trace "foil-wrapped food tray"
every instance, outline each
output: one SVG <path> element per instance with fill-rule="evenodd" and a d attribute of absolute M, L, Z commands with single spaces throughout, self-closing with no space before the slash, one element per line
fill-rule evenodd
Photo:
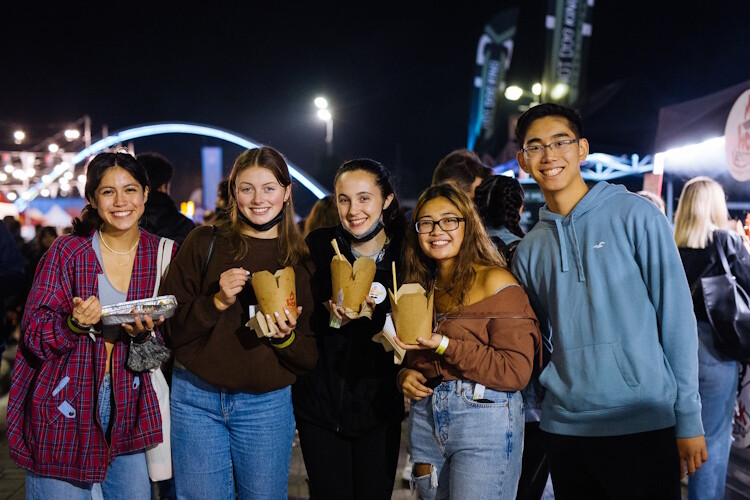
<path fill-rule="evenodd" d="M 134 323 L 135 319 L 135 314 L 143 315 L 148 313 L 156 322 L 162 315 L 165 319 L 174 315 L 177 306 L 177 302 L 174 295 L 166 295 L 150 298 L 123 302 L 102 307 L 101 320 L 104 325 L 117 325 L 125 323 Z"/>

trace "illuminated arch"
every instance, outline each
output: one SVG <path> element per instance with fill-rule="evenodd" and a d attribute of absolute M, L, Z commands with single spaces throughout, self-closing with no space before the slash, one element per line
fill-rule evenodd
<path fill-rule="evenodd" d="M 248 149 L 259 147 L 259 144 L 235 133 L 205 125 L 185 123 L 158 123 L 138 126 L 119 131 L 98 141 L 74 155 L 70 163 L 75 165 L 91 156 L 115 145 L 139 138 L 162 134 L 177 133 L 207 136 L 227 141 Z M 41 181 L 26 191 L 14 202 L 19 212 L 24 210 L 30 201 L 34 199 L 40 191 L 68 170 L 69 166 L 62 164 L 45 176 L 45 180 Z M 328 191 L 298 168 L 288 163 L 289 171 L 292 176 L 319 199 L 323 198 Z"/>

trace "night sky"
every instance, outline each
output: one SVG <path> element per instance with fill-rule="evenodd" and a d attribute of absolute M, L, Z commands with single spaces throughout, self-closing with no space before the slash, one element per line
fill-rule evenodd
<path fill-rule="evenodd" d="M 275 147 L 301 168 L 320 175 L 325 148 L 325 125 L 316 118 L 312 99 L 319 94 L 327 95 L 334 112 L 334 148 L 337 161 L 365 155 L 381 161 L 393 171 L 402 198 L 413 198 L 428 184 L 436 162 L 452 149 L 465 146 L 476 45 L 484 25 L 505 6 L 522 4 L 516 57 L 508 77 L 523 71 L 540 46 L 545 2 L 353 2 L 318 8 L 314 2 L 204 2 L 194 7 L 185 2 L 98 2 L 84 8 L 64 1 L 45 6 L 16 0 L 2 7 L 3 56 L 0 83 L 0 151 L 14 148 L 8 137 L 16 126 L 28 131 L 30 144 L 40 143 L 83 115 L 90 115 L 96 139 L 104 125 L 111 131 L 151 122 L 186 121 L 220 126 Z M 659 107 L 711 93 L 750 78 L 750 2 L 602 1 L 595 4 L 587 85 L 590 95 L 619 79 L 628 78 L 641 93 L 634 94 L 634 103 L 591 118 L 595 126 L 587 131 L 595 150 L 648 153 Z M 240 148 L 200 137 L 170 135 L 135 142 L 136 151 L 159 150 L 171 158 L 181 172 L 172 187 L 175 198 L 185 198 L 199 180 L 201 145 L 225 145 L 224 160 L 227 170 Z M 331 180 L 325 175 L 317 180 L 326 185 Z"/>

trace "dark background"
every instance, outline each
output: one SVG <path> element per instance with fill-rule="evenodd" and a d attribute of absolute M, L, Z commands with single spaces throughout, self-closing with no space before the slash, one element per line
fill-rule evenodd
<path fill-rule="evenodd" d="M 522 74 L 542 65 L 544 1 L 402 2 L 296 3 L 288 2 L 148 2 L 37 3 L 15 1 L 5 2 L 0 11 L 3 38 L 0 77 L 0 150 L 16 148 L 8 139 L 16 126 L 27 131 L 29 144 L 39 144 L 85 114 L 91 115 L 95 139 L 105 124 L 110 132 L 149 122 L 186 121 L 223 127 L 279 149 L 293 162 L 330 187 L 331 176 L 323 164 L 325 125 L 316 118 L 312 99 L 319 94 L 327 95 L 333 109 L 335 162 L 364 155 L 382 161 L 395 174 L 401 198 L 413 199 L 425 187 L 438 160 L 452 149 L 465 146 L 476 45 L 484 25 L 504 6 L 520 6 L 519 32 L 510 77 L 537 80 L 539 76 Z M 750 1 L 705 2 L 643 1 L 598 1 L 593 9 L 593 32 L 586 85 L 595 105 L 582 104 L 592 150 L 618 154 L 651 154 L 659 107 L 704 95 L 750 78 Z M 223 142 L 193 136 L 169 135 L 135 141 L 136 152 L 157 149 L 173 160 L 180 172 L 172 185 L 175 199 L 185 199 L 200 182 L 200 146 L 222 145 L 226 171 L 240 149 Z"/>

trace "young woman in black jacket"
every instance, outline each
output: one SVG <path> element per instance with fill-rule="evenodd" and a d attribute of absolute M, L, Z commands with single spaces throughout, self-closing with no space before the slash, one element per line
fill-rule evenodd
<path fill-rule="evenodd" d="M 311 499 L 389 499 L 392 492 L 399 451 L 401 423 L 404 415 L 403 398 L 397 390 L 396 377 L 399 367 L 393 363 L 393 355 L 370 339 L 383 328 L 386 314 L 391 310 L 385 289 L 392 288 L 391 263 L 399 259 L 405 226 L 389 174 L 379 162 L 368 159 L 346 161 L 339 169 L 334 180 L 336 204 L 340 222 L 338 226 L 318 228 L 306 238 L 316 270 L 312 280 L 315 307 L 311 321 L 319 352 L 317 367 L 311 372 L 299 378 L 293 388 L 293 400 L 302 451 L 310 483 Z M 369 302 L 374 308 L 372 319 L 362 318 L 344 322 L 340 328 L 329 327 L 330 312 L 325 305 L 333 306 L 330 264 L 335 252 L 331 244 L 333 238 L 350 263 L 363 256 L 373 259 L 377 267 Z"/>

